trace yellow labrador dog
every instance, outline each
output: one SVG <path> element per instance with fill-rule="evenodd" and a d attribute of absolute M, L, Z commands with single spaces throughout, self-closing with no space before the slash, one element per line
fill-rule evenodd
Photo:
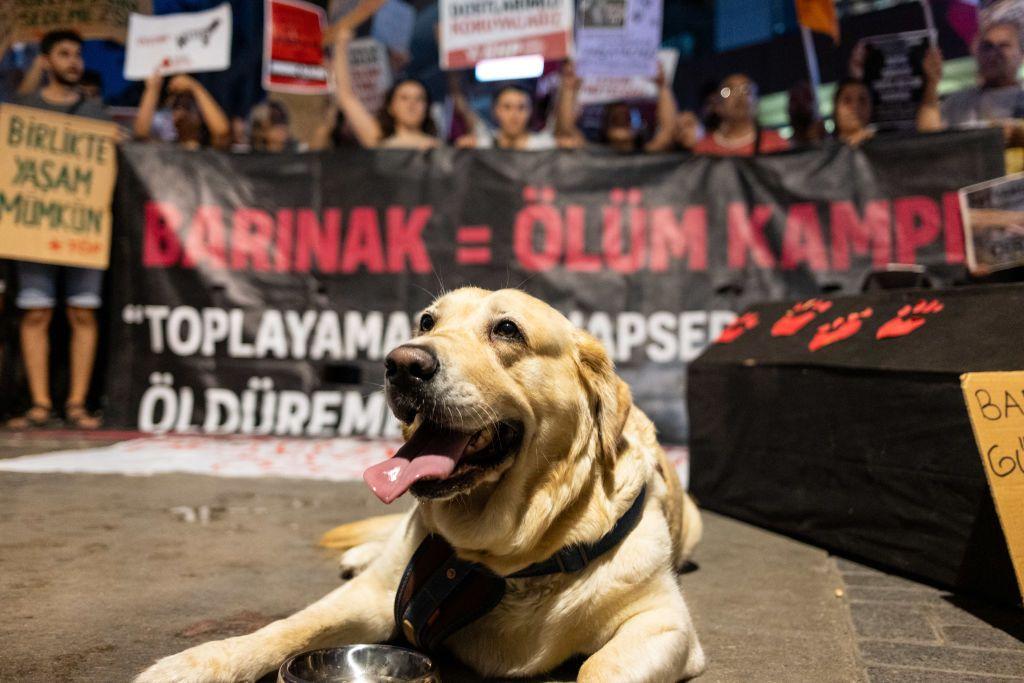
<path fill-rule="evenodd" d="M 574 655 L 586 655 L 578 680 L 613 683 L 674 681 L 696 677 L 706 664 L 676 574 L 702 534 L 699 514 L 656 441 L 654 425 L 632 402 L 628 386 L 617 377 L 602 345 L 546 304 L 520 291 L 464 288 L 441 297 L 421 314 L 417 336 L 387 356 L 388 404 L 404 424 L 407 442 L 394 458 L 369 469 L 364 478 L 385 503 L 410 490 L 419 502 L 409 514 L 349 525 L 349 545 L 367 541 L 375 556 L 353 579 L 302 611 L 244 636 L 209 642 L 161 660 L 138 677 L 137 682 L 252 681 L 275 669 L 287 657 L 306 650 L 343 644 L 383 642 L 403 632 L 413 638 L 408 621 L 396 626 L 395 598 L 409 588 L 403 575 L 412 558 L 433 538 L 453 549 L 452 566 L 480 567 L 504 587 L 499 602 L 471 623 L 446 636 L 444 647 L 483 676 L 524 677 L 547 672 Z M 577 566 L 561 566 L 565 550 L 585 549 Z M 386 539 L 375 542 L 381 526 L 389 527 Z M 525 569 L 547 567 L 539 575 Z"/>

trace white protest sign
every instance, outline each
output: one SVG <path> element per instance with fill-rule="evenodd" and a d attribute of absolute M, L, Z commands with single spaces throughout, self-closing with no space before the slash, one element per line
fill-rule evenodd
<path fill-rule="evenodd" d="M 439 10 L 441 67 L 446 70 L 467 69 L 485 59 L 541 54 L 546 60 L 554 61 L 564 59 L 571 53 L 574 0 L 440 0 Z"/>
<path fill-rule="evenodd" d="M 392 83 L 390 63 L 386 46 L 379 41 L 372 38 L 363 38 L 351 42 L 348 51 L 352 87 L 357 97 L 369 111 L 377 111 L 382 107 L 385 95 Z"/>
<path fill-rule="evenodd" d="M 576 71 L 583 77 L 624 77 L 639 76 L 654 77 L 657 67 L 657 54 L 662 32 L 662 0 L 580 0 L 578 19 Z"/>
<path fill-rule="evenodd" d="M 653 79 L 636 76 L 631 77 L 613 77 L 583 78 L 577 102 L 582 106 L 622 101 L 641 100 L 655 100 L 658 96 L 658 87 Z M 667 84 L 672 84 L 680 53 L 674 48 L 659 49 L 657 55 Z"/>
<path fill-rule="evenodd" d="M 208 72 L 226 70 L 230 65 L 230 52 L 232 29 L 232 12 L 227 2 L 211 10 L 199 12 L 150 16 L 133 13 L 129 19 L 124 76 L 125 80 L 144 80 L 157 71 L 164 74 Z"/>
<path fill-rule="evenodd" d="M 964 229 L 968 266 L 971 272 L 982 275 L 1024 265 L 1024 173 L 1018 173 L 960 189 L 959 194 Z"/>
<path fill-rule="evenodd" d="M 416 9 L 401 0 L 389 0 L 375 14 L 372 22 L 371 35 L 385 45 L 401 53 L 409 54 L 416 15 Z"/>

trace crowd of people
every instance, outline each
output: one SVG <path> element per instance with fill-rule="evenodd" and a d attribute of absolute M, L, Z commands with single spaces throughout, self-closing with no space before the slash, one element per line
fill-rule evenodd
<path fill-rule="evenodd" d="M 518 84 L 507 84 L 494 91 L 488 119 L 476 113 L 463 92 L 459 74 L 450 74 L 448 94 L 460 123 L 446 139 L 434 117 L 429 88 L 414 78 L 398 78 L 385 95 L 379 112 L 371 112 L 357 95 L 347 57 L 352 30 L 338 30 L 335 35 L 329 63 L 335 86 L 325 117 L 307 142 L 300 142 L 293 132 L 287 107 L 271 98 L 253 108 L 247 118 L 229 118 L 211 93 L 193 76 L 153 74 L 145 83 L 132 128 L 121 135 L 124 140 L 161 140 L 187 149 L 212 148 L 242 152 L 283 152 L 353 147 L 427 150 L 448 144 L 461 148 L 522 150 L 581 149 L 628 153 L 684 152 L 724 156 L 749 156 L 831 143 L 858 146 L 874 136 L 871 93 L 864 81 L 864 46 L 854 48 L 847 74 L 834 88 L 831 134 L 819 115 L 816 96 L 808 82 L 799 83 L 790 88 L 788 112 L 792 134 L 788 139 L 758 123 L 759 86 L 745 74 L 731 74 L 708 91 L 699 111 L 679 111 L 670 81 L 658 70 L 656 108 L 651 125 L 645 125 L 631 102 L 605 104 L 597 133 L 587 136 L 579 125 L 581 80 L 570 61 L 561 67 L 559 91 L 547 117 L 538 122 L 534 93 Z M 15 430 L 53 425 L 58 418 L 50 392 L 49 363 L 49 329 L 56 305 L 57 281 L 62 272 L 66 311 L 71 333 L 69 391 L 61 414 L 68 425 L 84 429 L 96 429 L 101 421 L 85 408 L 97 345 L 96 310 L 101 306 L 101 271 L 21 262 L 15 264 L 21 347 L 32 407 L 6 424 Z M 954 127 L 988 125 L 1002 128 L 1008 149 L 1024 147 L 1024 91 L 1018 78 L 1024 57 L 1020 26 L 1003 20 L 980 31 L 974 49 L 979 78 L 976 86 L 939 99 L 938 88 L 944 63 L 937 47 L 930 47 L 923 62 L 925 85 L 916 123 L 922 133 Z M 99 97 L 99 75 L 84 68 L 81 37 L 70 31 L 54 31 L 42 38 L 40 53 L 18 86 L 18 104 L 98 119 L 108 119 Z"/>

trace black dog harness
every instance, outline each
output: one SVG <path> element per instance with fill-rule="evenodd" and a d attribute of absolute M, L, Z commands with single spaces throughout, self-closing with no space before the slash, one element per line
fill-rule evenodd
<path fill-rule="evenodd" d="M 580 571 L 621 542 L 638 525 L 647 491 L 644 485 L 630 507 L 616 522 L 612 529 L 595 543 L 566 546 L 550 558 L 533 564 L 506 577 L 499 576 L 480 564 L 458 559 L 452 546 L 439 535 L 430 534 L 420 544 L 406 568 L 396 595 L 394 615 L 398 630 L 413 647 L 432 652 L 451 634 L 488 613 L 498 605 L 506 592 L 506 579 L 517 579 Z"/>

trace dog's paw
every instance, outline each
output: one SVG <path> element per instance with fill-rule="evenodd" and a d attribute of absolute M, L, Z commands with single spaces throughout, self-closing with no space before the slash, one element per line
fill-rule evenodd
<path fill-rule="evenodd" d="M 191 648 L 180 653 L 163 658 L 135 678 L 133 683 L 231 683 L 237 681 L 255 681 L 262 672 L 248 670 L 253 663 L 252 659 L 247 661 L 237 656 L 236 649 L 229 641 L 213 641 Z"/>
<path fill-rule="evenodd" d="M 360 573 L 381 554 L 384 546 L 383 542 L 367 542 L 351 548 L 344 552 L 339 559 L 339 576 L 344 580 L 350 580 Z"/>

